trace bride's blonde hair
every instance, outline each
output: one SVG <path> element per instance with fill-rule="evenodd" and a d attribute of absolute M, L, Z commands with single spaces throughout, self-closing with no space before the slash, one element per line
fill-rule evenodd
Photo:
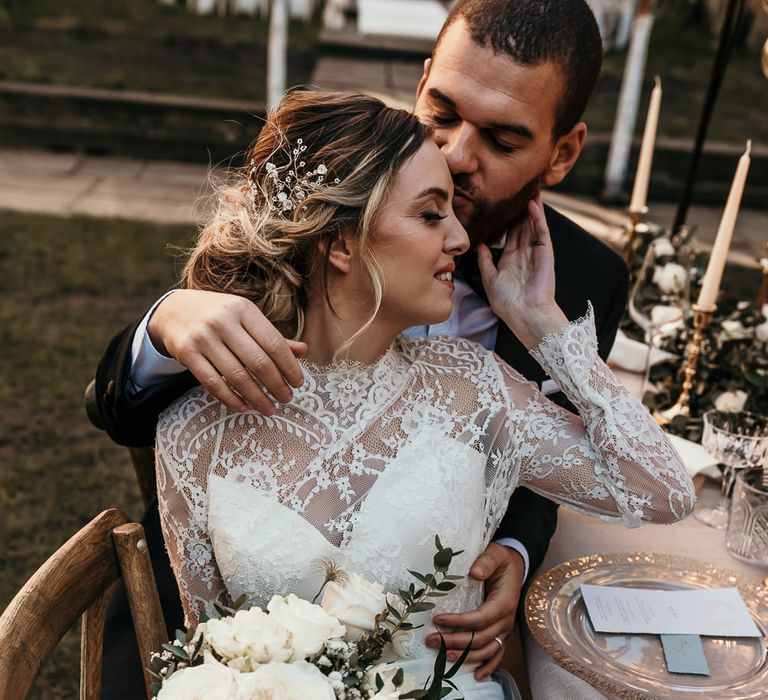
<path fill-rule="evenodd" d="M 430 130 L 405 110 L 390 108 L 376 98 L 356 94 L 300 91 L 288 94 L 272 114 L 248 152 L 248 165 L 230 172 L 226 185 L 218 189 L 213 216 L 203 229 L 182 273 L 182 287 L 233 293 L 252 300 L 285 337 L 298 338 L 303 330 L 303 308 L 307 302 L 308 283 L 316 265 L 324 261 L 318 250 L 326 249 L 343 234 L 358 239 L 361 261 L 373 281 L 375 307 L 367 324 L 354 336 L 361 334 L 377 313 L 382 297 L 380 272 L 370 249 L 371 230 L 391 182 L 403 164 L 421 147 Z"/>

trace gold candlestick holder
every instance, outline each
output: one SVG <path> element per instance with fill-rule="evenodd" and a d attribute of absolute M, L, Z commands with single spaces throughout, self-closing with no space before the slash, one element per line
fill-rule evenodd
<path fill-rule="evenodd" d="M 690 417 L 690 397 L 697 369 L 703 338 L 703 333 L 711 321 L 716 307 L 706 310 L 695 304 L 691 307 L 693 311 L 693 334 L 686 347 L 683 372 L 683 381 L 680 395 L 676 402 L 666 410 L 653 412 L 654 417 L 660 425 L 665 425 L 678 416 Z"/>
<path fill-rule="evenodd" d="M 627 239 L 625 249 L 625 262 L 631 270 L 632 264 L 634 248 L 634 240 L 639 230 L 644 227 L 642 221 L 648 211 L 648 207 L 644 207 L 638 210 L 632 209 L 628 209 L 628 214 Z"/>

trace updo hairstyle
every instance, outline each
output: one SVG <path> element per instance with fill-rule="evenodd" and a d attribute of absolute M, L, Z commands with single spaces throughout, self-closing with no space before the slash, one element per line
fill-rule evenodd
<path fill-rule="evenodd" d="M 371 323 L 380 306 L 382 283 L 378 267 L 370 251 L 371 230 L 392 181 L 403 164 L 418 151 L 430 132 L 415 116 L 402 109 L 390 108 L 374 97 L 348 93 L 296 91 L 288 94 L 268 119 L 248 153 L 248 165 L 230 172 L 227 183 L 217 194 L 214 214 L 199 236 L 182 274 L 182 287 L 231 293 L 251 299 L 286 338 L 298 338 L 302 331 L 310 279 L 319 263 L 325 272 L 327 259 L 317 253 L 321 247 L 328 251 L 332 243 L 344 234 L 354 236 L 359 242 L 361 260 L 373 283 L 376 304 L 370 319 L 355 337 Z M 285 193 L 278 197 L 280 186 L 290 176 L 294 185 L 286 204 Z M 299 187 L 297 181 L 303 173 L 313 174 L 310 187 Z"/>

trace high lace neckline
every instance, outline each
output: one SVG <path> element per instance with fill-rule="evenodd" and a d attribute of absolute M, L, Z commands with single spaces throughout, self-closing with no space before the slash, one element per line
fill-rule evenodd
<path fill-rule="evenodd" d="M 353 360 L 347 359 L 326 363 L 318 363 L 302 358 L 298 358 L 299 365 L 308 373 L 316 377 L 335 374 L 347 374 L 352 371 L 370 375 L 382 368 L 395 369 L 398 364 L 398 355 L 401 348 L 399 340 L 395 340 L 381 355 L 372 362 L 368 363 L 361 360 Z"/>

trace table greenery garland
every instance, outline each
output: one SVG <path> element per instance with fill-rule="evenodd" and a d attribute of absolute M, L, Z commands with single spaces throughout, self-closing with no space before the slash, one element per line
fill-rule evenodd
<path fill-rule="evenodd" d="M 725 295 L 720 300 L 710 323 L 705 331 L 690 403 L 691 417 L 679 416 L 664 427 L 668 431 L 694 441 L 700 441 L 702 430 L 702 416 L 708 410 L 714 408 L 727 411 L 749 411 L 768 415 L 768 304 L 759 310 L 753 300 L 737 300 Z M 682 265 L 690 270 L 689 300 L 692 304 L 697 296 L 708 258 L 705 252 L 693 254 L 693 233 L 689 231 L 676 235 L 661 227 L 647 226 L 636 235 L 630 260 L 630 289 L 634 283 L 650 246 L 654 246 L 653 273 L 647 276 L 652 280 L 640 290 L 641 302 L 647 305 L 663 304 L 663 286 L 674 282 L 675 265 Z M 649 377 L 651 388 L 643 397 L 643 403 L 650 409 L 663 409 L 672 405 L 680 394 L 682 361 L 692 326 L 689 319 L 674 331 L 661 337 L 657 346 L 675 356 L 652 365 Z M 643 332 L 626 312 L 621 327 L 627 335 L 643 341 Z"/>

